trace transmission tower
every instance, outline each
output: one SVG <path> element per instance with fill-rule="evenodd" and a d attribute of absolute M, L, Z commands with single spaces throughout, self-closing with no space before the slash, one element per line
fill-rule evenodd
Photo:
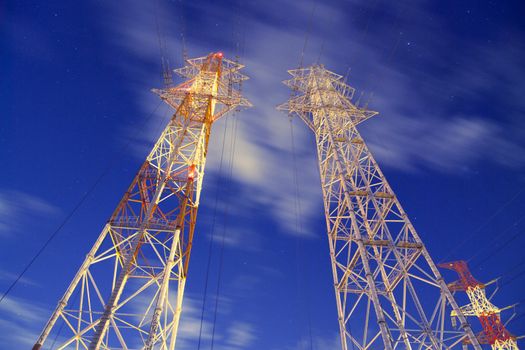
<path fill-rule="evenodd" d="M 187 65 L 174 71 L 188 80 L 178 86 L 153 90 L 162 100 L 175 109 L 173 116 L 140 169 L 70 284 L 33 348 L 40 349 L 53 330 L 60 349 L 174 349 L 177 335 L 197 213 L 211 128 L 215 121 L 238 106 L 251 106 L 240 94 L 240 84 L 246 77 L 238 72 L 243 66 L 223 58 L 222 53 L 213 53 L 205 57 L 187 60 Z M 63 321 L 63 326 L 57 327 L 58 320 Z M 62 333 L 55 328 L 63 328 Z"/>
<path fill-rule="evenodd" d="M 423 243 L 355 126 L 377 114 L 352 102 L 354 89 L 344 82 L 343 77 L 327 70 L 321 64 L 310 67 L 288 71 L 293 78 L 283 82 L 296 92 L 295 96 L 277 108 L 299 117 L 315 133 L 335 292 L 342 349 L 451 349 L 462 346 L 466 338 L 476 350 L 481 349 L 477 339 Z M 454 327 L 448 316 L 451 309 L 455 312 L 459 321 L 459 327 Z"/>
<path fill-rule="evenodd" d="M 516 339 L 506 328 L 500 317 L 500 313 L 502 310 L 492 304 L 487 297 L 485 291 L 485 285 L 474 278 L 469 269 L 466 261 L 456 261 L 454 262 L 439 264 L 440 267 L 452 270 L 458 273 L 460 279 L 449 284 L 449 289 L 454 292 L 459 291 L 465 291 L 471 303 L 460 308 L 461 312 L 466 316 L 477 316 L 484 330 L 476 336 L 480 344 L 490 344 L 493 350 L 519 350 Z M 450 316 L 455 317 L 456 313 L 453 311 Z"/>

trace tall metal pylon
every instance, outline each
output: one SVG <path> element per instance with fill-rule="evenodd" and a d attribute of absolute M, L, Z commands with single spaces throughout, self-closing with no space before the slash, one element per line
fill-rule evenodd
<path fill-rule="evenodd" d="M 175 109 L 174 114 L 113 213 L 70 284 L 33 348 L 40 349 L 53 330 L 59 345 L 54 349 L 174 349 L 177 335 L 200 196 L 211 128 L 213 123 L 228 112 L 240 106 L 248 107 L 252 105 L 240 94 L 240 83 L 247 78 L 238 71 L 244 66 L 223 58 L 222 53 L 213 53 L 205 57 L 187 60 L 187 65 L 174 71 L 188 80 L 178 86 L 153 90 L 162 100 Z M 59 320 L 64 322 L 63 327 L 56 327 Z M 60 335 L 56 328 L 63 328 Z"/>
<path fill-rule="evenodd" d="M 450 290 L 454 292 L 462 291 L 466 293 L 470 303 L 459 308 L 465 316 L 476 316 L 479 320 L 483 328 L 482 332 L 478 333 L 477 337 L 480 344 L 490 344 L 493 350 L 519 350 L 516 337 L 507 330 L 500 316 L 501 311 L 511 307 L 501 309 L 495 306 L 486 295 L 485 289 L 486 285 L 476 280 L 470 271 L 466 261 L 453 261 L 455 262 L 442 263 L 437 266 L 455 271 L 459 275 L 459 279 L 453 282 L 448 284 Z M 455 312 L 452 310 L 451 317 L 456 317 Z"/>
<path fill-rule="evenodd" d="M 465 338 L 477 350 L 481 348 L 472 330 L 419 236 L 357 129 L 358 124 L 377 114 L 353 103 L 354 88 L 346 84 L 342 76 L 329 71 L 320 65 L 288 71 L 293 78 L 284 82 L 298 94 L 277 108 L 300 118 L 315 134 L 334 284 L 342 349 L 435 349 L 453 349 L 463 346 Z M 454 311 L 459 320 L 459 326 L 454 328 L 449 318 L 450 310 Z"/>

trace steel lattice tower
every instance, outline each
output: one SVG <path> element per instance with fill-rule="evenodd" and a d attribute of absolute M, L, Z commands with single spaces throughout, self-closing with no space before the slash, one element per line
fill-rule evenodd
<path fill-rule="evenodd" d="M 464 316 L 477 316 L 484 330 L 476 335 L 480 344 L 490 344 L 493 350 L 519 350 L 516 338 L 506 328 L 500 317 L 501 309 L 492 304 L 486 294 L 484 284 L 476 280 L 470 271 L 465 261 L 455 261 L 437 265 L 443 268 L 452 270 L 458 273 L 459 279 L 449 284 L 449 289 L 454 292 L 461 291 L 466 293 L 470 303 L 460 308 Z M 451 314 L 452 318 L 456 316 L 454 310 Z"/>
<path fill-rule="evenodd" d="M 451 349 L 461 347 L 465 339 L 477 350 L 481 349 L 480 345 L 427 250 L 355 126 L 378 113 L 358 107 L 351 101 L 355 90 L 343 81 L 343 77 L 327 70 L 321 64 L 310 67 L 288 71 L 293 77 L 284 82 L 298 94 L 277 108 L 300 117 L 315 134 L 334 283 L 342 349 Z M 459 327 L 454 327 L 448 317 L 452 309 L 459 319 Z"/>
<path fill-rule="evenodd" d="M 204 57 L 187 60 L 187 65 L 174 71 L 188 80 L 177 86 L 154 91 L 162 100 L 175 109 L 174 114 L 91 249 L 48 322 L 33 349 L 40 349 L 60 319 L 64 322 L 63 331 L 58 340 L 60 344 L 56 349 L 174 349 L 176 340 L 190 255 L 194 233 L 210 133 L 214 122 L 228 112 L 239 106 L 250 106 L 249 102 L 241 96 L 239 88 L 242 81 L 247 78 L 238 72 L 243 66 L 222 57 L 222 53 L 215 53 Z"/>

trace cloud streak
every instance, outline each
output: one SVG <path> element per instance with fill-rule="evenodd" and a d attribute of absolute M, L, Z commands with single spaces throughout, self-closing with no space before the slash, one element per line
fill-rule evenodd
<path fill-rule="evenodd" d="M 421 39 L 425 34 L 441 26 L 445 19 L 441 17 L 429 22 L 421 20 L 431 12 L 427 2 L 404 1 L 394 8 L 384 10 L 394 31 L 387 41 L 373 40 L 387 29 L 364 23 L 364 19 L 350 13 L 363 5 L 351 2 L 344 11 L 328 3 L 316 4 L 304 62 L 315 62 L 324 46 L 321 58 L 327 67 L 343 73 L 342 63 L 350 63 L 355 69 L 350 81 L 376 92 L 369 106 L 381 114 L 359 127 L 380 164 L 401 171 L 415 171 L 436 170 L 448 173 L 460 173 L 474 166 L 480 161 L 489 161 L 499 166 L 521 167 L 525 160 L 520 134 L 506 135 L 509 130 L 518 130 L 523 123 L 516 118 L 501 119 L 483 111 L 476 112 L 453 110 L 454 103 L 442 96 L 458 95 L 475 99 L 482 95 L 489 81 L 500 75 L 506 78 L 498 80 L 502 91 L 510 91 L 516 84 L 523 91 L 523 83 L 511 79 L 520 68 L 519 61 L 498 54 L 499 64 L 475 60 L 479 55 L 490 60 L 491 55 L 475 47 L 465 49 L 470 71 L 450 69 L 442 80 L 426 72 L 425 68 L 445 69 L 443 58 L 424 54 L 420 59 L 426 67 L 416 68 L 410 64 L 399 64 L 395 56 L 406 55 L 415 44 L 423 53 L 430 44 Z M 305 30 L 311 7 L 291 1 L 285 1 L 263 7 L 245 4 L 242 20 L 246 37 L 245 54 L 242 60 L 251 79 L 245 83 L 244 93 L 256 107 L 239 114 L 233 179 L 241 188 L 244 205 L 236 208 L 236 215 L 240 217 L 263 211 L 270 212 L 281 232 L 313 238 L 319 233 L 306 231 L 300 233 L 296 226 L 292 182 L 294 168 L 291 161 L 290 130 L 286 116 L 275 111 L 275 106 L 288 98 L 289 92 L 280 82 L 286 78 L 286 70 L 297 66 L 305 37 Z M 137 81 L 137 99 L 147 112 L 154 100 L 143 87 L 151 84 L 152 72 L 157 70 L 159 58 L 153 6 L 134 4 L 124 16 L 118 7 L 112 7 L 110 12 L 119 19 L 108 26 L 118 44 L 139 61 L 118 66 Z M 295 126 L 298 170 L 300 174 L 301 219 L 303 227 L 311 227 L 321 209 L 316 157 L 312 136 L 299 122 Z M 191 54 L 203 55 L 218 45 L 234 46 L 235 34 L 229 39 L 228 23 L 233 21 L 230 8 L 193 3 L 188 5 L 192 13 L 201 13 L 204 18 L 214 18 L 216 22 L 207 22 L 199 32 L 191 32 L 190 43 L 200 43 L 188 47 Z M 181 52 L 178 24 L 169 21 L 170 7 L 161 7 L 159 20 L 167 34 L 167 47 Z M 217 173 L 220 145 L 221 125 L 217 125 L 211 141 L 207 173 Z M 227 244 L 241 246 L 241 240 L 230 237 Z M 368 17 L 377 10 L 371 6 L 362 9 Z M 346 28 L 346 37 L 334 35 L 338 28 Z M 406 33 L 413 33 L 417 25 L 422 34 L 408 38 Z M 156 137 L 148 130 L 143 135 L 144 141 Z M 342 52 L 350 51 L 355 56 L 342 56 Z M 291 19 L 286 13 L 299 14 Z M 412 23 L 407 18 L 420 19 Z M 330 26 L 321 25 L 329 21 Z M 230 130 L 227 137 L 233 137 Z"/>
<path fill-rule="evenodd" d="M 39 325 L 43 325 L 49 315 L 49 310 L 45 309 L 39 305 L 29 300 L 20 298 L 6 297 L 0 305 L 0 328 L 3 330 L 0 333 L 0 347 L 7 348 L 15 350 L 27 348 L 33 345 L 39 334 L 40 329 L 36 329 Z"/>
<path fill-rule="evenodd" d="M 41 198 L 21 191 L 13 190 L 0 190 L 0 236 L 8 237 L 23 230 L 27 222 L 26 218 L 35 216 L 41 218 L 45 216 L 53 216 L 57 215 L 61 212 L 59 208 L 45 200 Z"/>

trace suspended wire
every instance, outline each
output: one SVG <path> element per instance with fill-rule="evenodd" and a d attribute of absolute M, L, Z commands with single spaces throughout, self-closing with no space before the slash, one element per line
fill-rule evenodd
<path fill-rule="evenodd" d="M 317 2 L 318 1 L 314 0 L 312 2 L 312 7 L 310 15 L 308 20 L 307 27 L 305 34 L 305 37 L 303 47 L 301 52 L 300 59 L 299 68 L 302 68 L 305 52 L 307 48 L 310 33 L 312 25 L 313 17 L 315 10 L 317 6 Z"/>
<path fill-rule="evenodd" d="M 237 2 L 237 10 L 235 13 L 234 20 L 233 18 L 231 30 L 232 28 L 231 36 L 232 40 L 231 45 L 233 49 L 234 54 L 237 60 L 239 57 L 239 53 L 240 45 L 239 41 L 240 35 L 239 31 L 240 25 L 240 19 L 238 7 L 239 8 L 241 3 Z"/>
<path fill-rule="evenodd" d="M 301 69 L 303 66 L 303 64 L 305 52 L 307 48 L 309 37 L 312 25 L 313 17 L 317 4 L 316 0 L 312 0 L 312 6 L 310 15 L 307 24 L 307 28 L 306 26 L 304 41 L 302 50 L 300 54 L 299 61 L 298 69 Z M 298 92 L 297 88 L 295 85 L 291 90 L 291 94 L 290 99 L 292 99 L 297 96 Z M 292 118 L 292 114 L 290 112 L 288 117 Z"/>
<path fill-rule="evenodd" d="M 515 305 L 513 309 L 514 309 L 514 313 L 511 317 L 505 324 L 506 328 L 508 325 L 508 324 L 513 323 L 517 320 L 518 320 L 525 316 L 525 311 L 518 314 L 516 311 L 516 306 L 518 305 Z M 520 300 L 515 304 L 521 305 L 525 302 L 525 298 L 524 298 Z"/>
<path fill-rule="evenodd" d="M 138 136 L 139 132 L 143 132 L 144 128 L 155 114 L 162 103 L 161 99 L 151 113 L 144 120 L 140 127 L 137 128 L 134 137 L 130 138 L 126 144 L 111 158 L 107 165 L 84 194 L 80 198 L 73 208 L 64 218 L 44 243 L 25 266 L 15 279 L 4 292 L 0 298 L 0 303 L 6 298 L 40 256 L 58 235 L 64 227 L 90 196 L 98 186 L 102 180 L 118 162 L 122 158 L 120 154 L 125 152 L 131 144 L 132 140 Z M 165 56 L 167 50 L 166 39 L 162 35 L 158 17 L 155 11 L 155 18 L 159 48 L 163 73 L 167 72 L 171 80 L 171 71 L 169 67 L 169 62 Z M 65 322 L 63 321 L 51 345 L 52 350 L 61 332 Z M 185 52 L 184 35 L 182 32 L 183 44 L 183 52 Z M 166 75 L 164 81 L 167 86 Z M 159 125 L 162 125 L 162 118 Z M 78 289 L 77 296 L 79 291 Z"/>
<path fill-rule="evenodd" d="M 395 16 L 390 27 L 389 32 L 393 32 L 397 33 L 395 40 L 392 44 L 384 48 L 381 53 L 379 57 L 379 62 L 385 57 L 388 51 L 388 56 L 386 59 L 385 64 L 389 64 L 394 59 L 397 54 L 398 48 L 402 33 L 401 30 L 401 25 L 400 21 L 402 10 L 400 9 L 395 12 Z M 369 77 L 365 80 L 372 80 L 372 84 L 369 90 L 371 93 L 367 103 L 371 100 L 374 92 L 381 79 L 373 79 L 375 72 L 374 70 L 370 70 Z M 367 21 L 367 26 L 363 33 L 363 38 L 366 37 L 368 30 L 368 23 L 373 11 L 370 11 Z M 378 141 L 382 143 L 380 138 Z"/>
<path fill-rule="evenodd" d="M 369 17 L 368 15 L 367 18 L 365 25 L 365 28 L 363 29 L 362 36 L 362 40 L 366 39 L 366 35 L 367 36 L 370 23 L 371 16 L 369 13 Z M 370 13 L 373 13 L 374 12 L 378 2 L 378 0 L 375 0 L 370 7 Z"/>
<path fill-rule="evenodd" d="M 131 143 L 131 138 L 111 159 L 110 161 L 100 174 L 91 185 L 85 193 L 81 196 L 79 200 L 68 214 L 64 218 L 57 227 L 33 256 L 14 280 L 4 292 L 0 298 L 0 303 L 5 299 L 29 269 L 45 250 L 63 228 L 98 186 L 101 181 L 109 172 L 121 157 L 120 154 L 127 150 Z M 161 100 L 144 121 L 144 125 L 150 120 L 160 106 L 162 102 Z M 137 133 L 142 130 L 142 128 L 138 128 Z"/>
<path fill-rule="evenodd" d="M 506 203 L 501 207 L 494 213 L 479 227 L 474 231 L 458 246 L 448 253 L 446 257 L 441 260 L 440 262 L 444 261 L 462 246 L 469 242 L 472 237 L 479 231 L 487 225 L 521 194 L 525 190 L 525 186 L 517 193 Z M 402 33 L 400 30 L 400 11 L 397 11 L 391 28 L 395 28 L 397 24 L 397 28 L 396 32 L 400 33 L 396 36 L 396 40 L 389 51 L 388 57 L 386 61 L 387 63 L 391 61 L 395 56 L 397 52 L 398 47 Z M 368 16 L 367 25 L 363 33 L 364 38 L 366 36 L 368 28 L 368 23 L 371 16 Z M 511 239 L 507 241 L 504 245 L 505 246 L 518 236 L 515 234 Z M 480 250 L 469 259 L 469 261 L 480 255 Z M 483 260 L 485 261 L 488 260 L 492 257 L 494 252 L 491 252 L 489 257 Z M 523 217 L 519 218 L 515 225 L 523 220 L 525 217 L 524 215 Z M 502 233 L 492 240 L 495 241 L 499 237 L 500 237 L 504 234 Z M 385 49 L 382 54 L 383 57 L 386 54 L 387 50 Z M 372 10 L 377 3 L 377 0 L 373 5 Z M 375 86 L 371 88 L 372 92 L 375 88 Z M 504 232 L 508 232 L 510 228 L 509 229 Z M 498 251 L 502 249 L 501 247 Z M 477 265 L 478 267 L 481 263 Z M 377 81 L 374 82 L 377 84 Z"/>
<path fill-rule="evenodd" d="M 295 227 L 297 236 L 296 241 L 297 259 L 296 263 L 297 277 L 297 282 L 299 293 L 303 292 L 301 277 L 302 277 L 300 259 L 300 252 L 305 250 L 302 244 L 303 240 L 300 238 L 305 234 L 302 222 L 303 214 L 302 205 L 299 188 L 299 182 L 297 160 L 297 155 L 295 143 L 295 138 L 293 124 L 293 120 L 289 117 L 290 127 L 291 153 L 292 157 L 293 178 L 294 188 L 294 207 Z M 313 339 L 311 318 L 310 299 L 310 294 L 306 292 L 306 309 L 310 350 L 313 350 Z M 306 290 L 309 291 L 309 281 L 310 271 L 306 272 L 306 280 L 304 284 L 307 286 Z M 311 267 L 309 265 L 307 270 Z"/>
<path fill-rule="evenodd" d="M 525 275 L 525 269 L 523 269 L 509 279 L 505 281 L 502 282 L 500 286 L 502 287 L 510 284 L 517 280 L 521 277 Z M 522 261 L 520 266 L 524 266 Z"/>
<path fill-rule="evenodd" d="M 53 350 L 55 346 L 56 342 L 62 331 L 65 324 L 65 322 L 62 318 L 62 321 L 60 325 L 57 333 L 53 339 L 53 342 L 51 343 L 50 350 Z"/>
<path fill-rule="evenodd" d="M 292 164 L 293 191 L 294 207 L 294 220 L 296 235 L 296 279 L 297 289 L 300 296 L 302 296 L 303 288 L 301 281 L 300 254 L 300 237 L 299 237 L 302 233 L 302 227 L 301 222 L 299 217 L 300 215 L 299 194 L 297 174 L 297 167 L 295 147 L 293 127 L 293 120 L 289 117 L 290 129 L 290 141 Z M 299 315 L 301 310 L 299 306 Z M 310 346 L 311 348 L 311 341 Z M 299 302 L 300 305 L 300 299 Z"/>
<path fill-rule="evenodd" d="M 320 50 L 316 61 L 316 65 L 319 65 L 321 60 L 321 58 L 324 52 L 326 41 L 327 37 L 330 37 L 330 34 L 335 27 L 337 22 L 334 20 L 335 21 L 331 21 L 330 26 L 326 28 L 327 30 L 324 36 L 323 37 L 323 41 L 322 39 Z"/>
<path fill-rule="evenodd" d="M 390 47 L 390 49 L 386 48 L 384 48 L 382 53 L 379 59 L 384 58 L 388 49 L 389 53 L 385 63 L 390 63 L 395 57 L 397 53 L 400 41 L 402 35 L 400 19 L 403 17 L 401 16 L 402 10 L 400 9 L 396 13 L 394 19 L 391 26 L 391 30 L 395 28 L 394 32 L 397 33 L 395 42 Z"/>
<path fill-rule="evenodd" d="M 520 319 L 525 316 L 525 312 L 521 312 L 523 313 L 519 314 L 511 320 L 511 322 L 515 322 L 516 320 Z"/>
<path fill-rule="evenodd" d="M 226 184 L 223 188 L 226 200 L 223 227 L 219 250 L 219 256 L 218 273 L 215 296 L 215 302 L 213 314 L 211 345 L 211 349 L 213 349 L 215 342 L 215 333 L 219 302 L 221 290 L 221 283 L 223 270 L 225 238 L 227 230 L 228 218 L 230 204 L 228 200 L 233 174 L 233 168 L 237 135 L 237 120 L 233 114 L 230 118 L 233 118 L 232 133 L 232 137 L 230 143 L 230 151 L 229 170 L 226 181 Z M 245 43 L 244 40 L 244 29 L 243 27 L 242 39 L 242 43 L 240 43 L 240 36 L 239 32 L 241 17 L 238 9 L 235 13 L 235 18 L 233 22 L 232 31 L 232 46 L 234 49 L 236 63 L 238 63 L 241 56 L 244 56 Z M 200 346 L 202 335 L 203 314 L 201 314 L 201 324 L 199 336 L 199 346 Z M 226 137 L 226 129 L 225 127 L 223 138 L 223 150 Z M 230 79 L 229 83 L 234 84 L 235 82 Z M 239 10 L 241 6 L 239 2 L 237 5 Z M 239 83 L 239 91 L 243 85 Z M 222 161 L 222 154 L 221 156 L 221 163 Z M 204 304 L 203 306 L 203 313 L 204 311 Z"/>
<path fill-rule="evenodd" d="M 228 179 L 225 189 L 226 194 L 225 199 L 226 203 L 225 206 L 223 229 L 220 246 L 218 273 L 215 297 L 215 305 L 213 315 L 211 343 L 211 350 L 213 350 L 215 342 L 216 322 L 217 321 L 218 309 L 221 291 L 221 284 L 223 271 L 225 239 L 228 226 L 229 212 L 231 205 L 230 199 L 232 190 L 231 189 L 232 185 L 234 160 L 236 148 L 237 130 L 237 119 L 233 116 L 233 134 L 231 144 L 230 164 Z"/>
<path fill-rule="evenodd" d="M 291 149 L 293 168 L 294 198 L 294 218 L 297 235 L 299 236 L 303 234 L 302 217 L 302 205 L 299 192 L 297 163 L 293 127 L 293 115 L 289 112 L 289 118 L 291 138 Z M 307 49 L 310 35 L 313 24 L 313 18 L 317 5 L 317 1 L 313 0 L 310 15 L 308 19 L 303 46 L 300 56 L 298 68 L 301 69 L 303 66 L 305 53 Z M 312 333 L 310 305 L 308 294 L 307 299 L 306 311 L 307 315 L 308 331 L 310 350 L 313 350 L 313 337 Z M 297 257 L 297 263 L 296 267 L 297 273 L 297 281 L 299 293 L 302 294 L 303 290 L 301 287 L 301 278 L 299 260 Z M 300 249 L 304 249 L 300 243 L 300 237 L 297 237 L 296 244 L 297 256 L 298 258 Z M 290 100 L 298 95 L 298 91 L 297 87 L 292 88 Z M 318 55 L 318 64 L 321 54 Z"/>
<path fill-rule="evenodd" d="M 331 33 L 336 24 L 336 21 L 332 21 L 332 22 L 326 33 L 323 37 L 323 38 L 318 56 L 316 61 L 316 65 L 319 65 L 321 60 L 321 58 L 324 52 L 326 41 L 327 37 L 329 37 L 329 33 Z"/>
<path fill-rule="evenodd" d="M 217 189 L 215 197 L 213 211 L 211 228 L 210 229 L 210 240 L 208 250 L 208 258 L 205 276 L 204 294 L 203 297 L 201 315 L 200 319 L 199 334 L 198 340 L 197 349 L 200 350 L 202 339 L 203 325 L 204 321 L 205 307 L 207 299 L 207 295 L 210 272 L 214 241 L 217 212 L 219 194 L 222 188 L 221 183 L 224 153 L 226 137 L 226 130 L 227 132 L 229 118 L 226 118 L 222 139 L 221 153 L 217 181 Z"/>
<path fill-rule="evenodd" d="M 312 332 L 311 323 L 310 309 L 308 307 L 308 321 L 309 325 L 310 345 L 310 349 L 312 350 L 313 346 Z M 326 35 L 323 39 L 321 46 L 320 51 L 317 58 L 316 64 L 320 64 L 321 58 L 324 52 L 326 40 Z M 303 52 L 301 55 L 301 61 L 300 68 L 302 65 L 302 61 L 307 42 L 307 35 L 305 38 L 305 44 L 303 48 Z M 344 77 L 344 81 L 347 82 L 350 71 L 350 67 L 349 67 Z M 292 144 L 294 143 L 293 136 L 293 124 L 290 116 L 290 122 L 292 137 Z M 347 324 L 348 334 L 353 335 L 350 323 Z M 368 29 L 368 25 L 371 15 L 369 14 L 366 27 L 364 31 L 364 37 Z M 355 350 L 355 345 L 352 339 L 351 343 L 352 349 Z M 320 176 L 320 168 L 316 167 L 318 173 Z M 298 91 L 292 91 L 292 97 L 294 93 Z M 300 198 L 298 206 L 300 210 Z M 377 0 L 376 0 L 373 7 L 377 4 Z M 335 27 L 335 20 L 333 25 Z M 295 154 L 294 156 L 294 163 L 295 161 Z M 356 16 L 353 20 L 355 21 Z M 296 170 L 293 171 L 296 172 Z"/>
<path fill-rule="evenodd" d="M 50 350 L 53 350 L 58 339 L 62 331 L 64 326 L 66 323 L 63 317 L 61 317 L 62 322 L 54 338 L 52 344 L 51 342 Z M 78 299 L 80 292 L 81 289 L 79 287 L 73 297 L 73 303 L 71 304 L 76 304 L 76 302 Z"/>
<path fill-rule="evenodd" d="M 53 342 L 51 343 L 50 350 L 53 350 L 55 346 L 56 342 L 62 331 L 65 324 L 65 321 L 62 319 L 61 325 L 60 325 L 57 333 L 53 339 Z"/>
<path fill-rule="evenodd" d="M 518 278 L 524 273 L 525 273 L 525 269 L 518 271 L 518 273 L 513 276 L 508 280 L 505 280 L 505 277 L 513 274 L 515 270 L 516 270 L 521 267 L 525 266 L 525 259 L 522 259 L 519 263 L 515 265 L 511 268 L 506 271 L 496 280 L 498 287 L 502 287 L 509 284 L 514 280 Z M 504 282 L 499 282 L 500 280 Z"/>
<path fill-rule="evenodd" d="M 167 88 L 173 84 L 173 79 L 168 57 L 168 52 L 166 40 L 166 36 L 162 28 L 160 21 L 160 0 L 156 0 L 155 3 L 155 8 L 154 13 L 156 30 L 160 56 L 161 68 L 161 81 Z"/>
<path fill-rule="evenodd" d="M 181 66 L 184 66 L 186 61 L 188 58 L 186 43 L 186 34 L 185 36 L 186 30 L 186 21 L 184 13 L 184 4 L 183 0 L 178 0 L 179 10 L 179 30 L 180 44 L 182 49 L 181 52 L 181 59 L 182 63 Z"/>
<path fill-rule="evenodd" d="M 505 209 L 525 191 L 525 186 L 516 193 L 506 202 L 493 212 L 493 214 L 479 226 L 468 235 L 460 244 L 455 246 L 454 248 L 449 251 L 447 255 L 440 260 L 440 262 L 444 262 L 454 253 L 459 249 L 469 242 L 470 242 L 473 237 L 490 223 Z"/>
<path fill-rule="evenodd" d="M 487 247 L 483 249 L 477 250 L 467 261 L 471 261 L 477 257 L 484 251 L 488 249 L 489 250 L 487 258 L 483 260 L 483 262 L 487 260 L 491 257 L 494 256 L 494 251 L 492 250 L 497 243 L 500 239 L 503 236 L 508 232 L 514 228 L 517 227 L 518 224 L 525 219 L 525 214 L 519 218 L 510 226 L 493 237 L 493 239 L 489 242 Z M 481 262 L 476 265 L 476 267 L 482 264 L 482 262 Z"/>
<path fill-rule="evenodd" d="M 476 268 L 497 255 L 496 253 L 500 252 L 500 251 L 506 247 L 514 240 L 524 233 L 523 231 L 520 231 L 513 235 L 502 244 L 497 247 L 498 248 L 493 249 L 489 255 L 484 259 L 474 266 L 474 268 Z"/>
<path fill-rule="evenodd" d="M 24 268 L 6 290 L 0 298 L 0 304 L 16 285 L 38 258 L 45 250 L 80 207 L 96 188 L 100 182 L 109 172 L 115 164 L 116 156 L 114 156 L 110 161 L 107 166 L 96 179 L 76 204 L 73 208 L 66 216 L 52 234 L 48 238 Z M 157 12 L 155 12 L 155 16 L 158 42 L 161 58 L 161 62 L 164 63 L 164 58 L 163 54 L 166 46 L 164 39 L 164 46 L 161 39 L 160 23 L 158 19 Z M 137 129 L 135 137 L 142 131 L 144 126 L 148 123 L 162 103 L 160 100 L 154 109 L 144 121 L 142 126 Z M 117 154 L 124 152 L 131 144 L 131 138 L 122 148 Z M 163 65 L 163 71 L 166 66 Z"/>

